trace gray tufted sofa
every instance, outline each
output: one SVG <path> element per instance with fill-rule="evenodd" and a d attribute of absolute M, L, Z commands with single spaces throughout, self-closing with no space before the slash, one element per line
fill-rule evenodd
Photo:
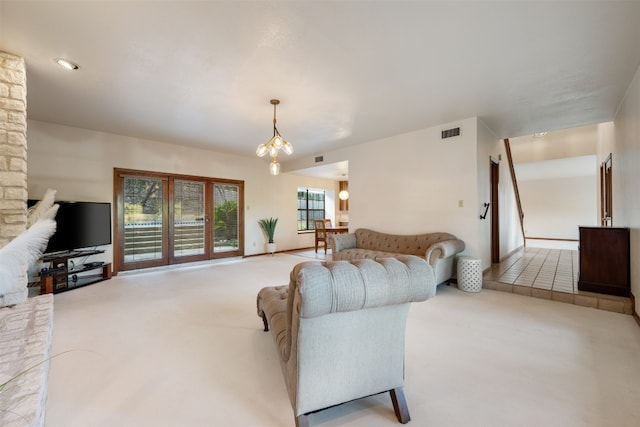
<path fill-rule="evenodd" d="M 271 330 L 271 335 L 275 343 L 297 427 L 309 426 L 311 413 L 339 404 L 375 394 L 389 392 L 396 416 L 401 423 L 407 423 L 410 418 L 403 392 L 405 326 L 411 302 L 423 301 L 435 295 L 436 284 L 432 269 L 425 260 L 414 256 L 399 256 L 379 260 L 331 261 L 327 262 L 311 261 L 298 264 L 291 273 L 289 286 L 268 287 L 260 290 L 257 297 L 257 314 L 263 319 L 265 331 Z"/>
<path fill-rule="evenodd" d="M 452 276 L 455 256 L 466 248 L 463 241 L 458 239 L 452 234 L 441 232 L 428 233 L 412 235 L 400 235 L 377 232 L 369 229 L 360 228 L 349 234 L 335 234 L 328 237 L 329 243 L 333 251 L 333 260 L 376 259 L 387 257 L 396 257 L 403 254 L 414 255 L 426 259 L 433 268 L 437 284 L 448 282 Z"/>

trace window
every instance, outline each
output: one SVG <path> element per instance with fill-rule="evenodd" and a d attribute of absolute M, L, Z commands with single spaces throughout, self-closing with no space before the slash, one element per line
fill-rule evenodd
<path fill-rule="evenodd" d="M 298 215 L 297 219 L 298 227 L 298 231 L 313 230 L 314 226 L 313 220 L 317 219 L 322 219 L 326 217 L 325 210 L 325 191 L 316 189 L 298 188 Z"/>

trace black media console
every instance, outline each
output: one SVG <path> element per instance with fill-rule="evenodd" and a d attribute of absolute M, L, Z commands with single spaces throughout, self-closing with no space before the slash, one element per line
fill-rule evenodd
<path fill-rule="evenodd" d="M 76 265 L 73 260 L 79 258 L 87 257 L 92 255 L 104 253 L 104 250 L 75 250 L 66 252 L 45 255 L 42 259 L 43 262 L 48 262 L 50 266 L 40 271 L 40 276 L 41 294 L 48 293 L 57 293 L 77 288 L 83 286 L 110 279 L 112 275 L 111 263 L 97 262 L 92 262 Z"/>

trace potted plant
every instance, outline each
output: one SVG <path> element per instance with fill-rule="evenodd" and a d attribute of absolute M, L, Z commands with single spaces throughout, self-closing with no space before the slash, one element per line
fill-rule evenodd
<path fill-rule="evenodd" d="M 274 240 L 275 229 L 277 224 L 278 218 L 263 218 L 258 221 L 268 240 L 267 247 L 267 253 L 274 253 L 276 248 Z"/>

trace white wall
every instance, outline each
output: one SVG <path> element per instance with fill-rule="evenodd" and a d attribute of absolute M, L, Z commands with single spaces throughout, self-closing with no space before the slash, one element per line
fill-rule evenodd
<path fill-rule="evenodd" d="M 450 232 L 467 243 L 465 253 L 477 256 L 479 252 L 475 216 L 477 200 L 476 151 L 476 119 L 469 119 L 456 123 L 452 123 L 400 135 L 345 149 L 349 163 L 350 207 L 350 228 L 370 228 L 383 232 L 406 234 L 429 232 Z M 462 125 L 462 136 L 441 140 L 440 130 Z"/>
<path fill-rule="evenodd" d="M 29 198 L 41 198 L 47 188 L 57 189 L 57 200 L 113 202 L 113 168 L 124 168 L 240 180 L 245 182 L 245 255 L 265 253 L 265 239 L 257 223 L 258 219 L 265 217 L 279 217 L 276 232 L 277 250 L 284 250 L 311 247 L 315 244 L 313 234 L 297 234 L 297 187 L 324 188 L 333 193 L 337 188 L 337 181 L 287 174 L 282 174 L 274 177 L 269 174 L 267 160 L 256 158 L 248 158 L 111 134 L 29 120 L 27 129 L 28 153 L 28 188 Z M 112 253 L 109 247 L 104 259 L 112 261 Z"/>
<path fill-rule="evenodd" d="M 629 227 L 631 240 L 631 292 L 636 297 L 635 312 L 640 314 L 640 192 L 639 188 L 640 178 L 640 68 L 639 68 L 616 115 L 615 122 L 602 124 L 600 128 L 600 136 L 598 146 L 598 165 L 611 153 L 612 155 L 613 189 L 612 193 L 613 205 L 613 225 L 620 227 Z"/>
<path fill-rule="evenodd" d="M 350 229 L 370 228 L 383 232 L 407 234 L 442 231 L 452 233 L 467 243 L 466 253 L 478 255 L 479 251 L 475 218 L 477 196 L 476 153 L 476 117 L 452 123 L 373 141 L 321 154 L 324 158 L 323 165 L 347 160 L 349 164 L 349 225 Z M 289 170 L 298 170 L 315 166 L 315 155 L 289 162 L 282 166 Z M 440 130 L 461 125 L 463 135 L 441 141 Z M 457 207 L 461 199 L 464 207 Z"/>
<path fill-rule="evenodd" d="M 489 156 L 497 157 L 505 151 L 488 129 L 475 117 L 378 140 L 321 154 L 326 164 L 347 160 L 349 164 L 350 209 L 349 213 L 350 229 L 369 228 L 384 232 L 407 234 L 442 231 L 451 233 L 466 242 L 465 254 L 482 258 L 484 269 L 490 265 L 490 223 L 479 219 L 483 202 L 487 201 L 490 187 L 489 174 Z M 503 216 L 505 228 L 500 237 L 505 239 L 502 249 L 506 254 L 522 244 L 514 233 L 513 220 Z M 314 155 L 286 163 L 287 170 L 305 169 L 314 166 Z M 439 131 L 456 126 L 462 126 L 462 136 L 442 140 Z M 505 185 L 502 196 L 506 198 L 505 206 L 510 206 L 513 193 L 509 194 L 510 185 Z M 512 215 L 512 211 L 506 208 L 503 215 Z"/>
<path fill-rule="evenodd" d="M 553 239 L 578 240 L 578 226 L 598 226 L 596 211 L 597 213 L 596 175 L 588 177 L 575 177 L 518 181 L 525 218 L 524 219 L 525 233 L 527 237 Z"/>
<path fill-rule="evenodd" d="M 578 226 L 598 226 L 598 191 L 596 155 L 575 157 L 515 164 L 524 216 L 525 233 L 527 237 L 540 238 L 578 240 Z"/>
<path fill-rule="evenodd" d="M 484 213 L 484 203 L 491 203 L 491 158 L 498 158 L 498 154 L 494 155 L 497 139 L 493 133 L 482 122 L 478 120 L 477 131 L 477 176 L 478 183 L 477 187 L 476 214 L 479 251 L 479 257 L 481 257 L 483 268 L 488 268 L 491 264 L 491 205 L 485 218 L 481 220 L 480 216 Z"/>
<path fill-rule="evenodd" d="M 465 254 L 482 258 L 484 268 L 490 267 L 490 222 L 479 218 L 483 204 L 490 196 L 489 158 L 505 157 L 503 144 L 476 117 L 324 153 L 324 164 L 349 160 L 350 228 L 368 227 L 384 232 L 406 234 L 441 231 L 450 232 L 466 242 Z M 29 198 L 39 198 L 48 187 L 57 189 L 59 200 L 113 201 L 113 167 L 245 180 L 245 254 L 250 255 L 265 252 L 263 236 L 257 224 L 257 219 L 272 216 L 280 217 L 276 237 L 279 250 L 313 247 L 313 234 L 298 234 L 296 230 L 296 196 L 298 187 L 323 188 L 336 194 L 337 181 L 302 176 L 286 172 L 316 166 L 313 156 L 283 163 L 283 173 L 277 177 L 270 176 L 264 159 L 248 158 L 35 121 L 28 121 L 29 163 L 28 180 Z M 500 237 L 501 255 L 505 256 L 522 245 L 513 192 L 506 160 L 500 163 Z M 441 140 L 440 131 L 455 126 L 462 126 L 462 136 Z"/>

